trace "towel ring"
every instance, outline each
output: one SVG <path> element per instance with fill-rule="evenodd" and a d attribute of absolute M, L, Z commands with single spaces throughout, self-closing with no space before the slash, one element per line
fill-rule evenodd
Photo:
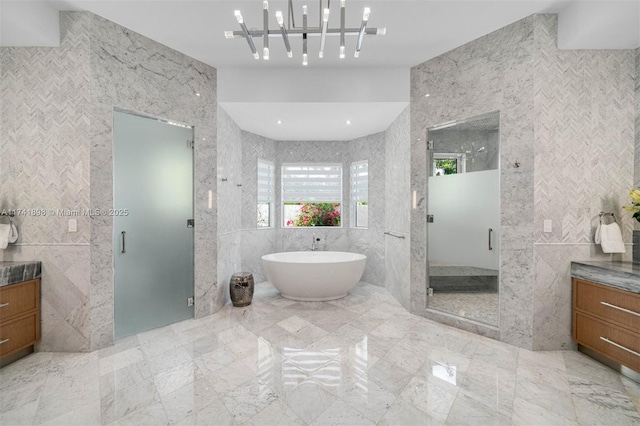
<path fill-rule="evenodd" d="M 612 217 L 613 221 L 613 223 L 617 223 L 617 221 L 614 213 L 610 213 L 600 212 L 599 215 L 599 222 L 602 226 L 603 222 L 603 217 L 610 216 Z"/>

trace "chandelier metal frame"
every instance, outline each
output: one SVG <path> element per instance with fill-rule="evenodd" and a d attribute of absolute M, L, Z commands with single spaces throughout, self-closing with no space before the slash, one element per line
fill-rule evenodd
<path fill-rule="evenodd" d="M 387 28 L 372 28 L 367 26 L 370 15 L 370 7 L 364 7 L 362 20 L 359 27 L 346 28 L 345 23 L 346 0 L 340 0 L 340 28 L 329 28 L 328 23 L 331 10 L 330 4 L 331 0 L 326 0 L 326 7 L 324 7 L 324 0 L 319 0 L 319 19 L 317 27 L 309 27 L 308 22 L 308 9 L 305 4 L 302 8 L 302 27 L 296 26 L 293 4 L 293 0 L 288 0 L 288 22 L 285 28 L 283 15 L 281 11 L 276 11 L 275 15 L 279 29 L 269 30 L 269 8 L 268 1 L 264 0 L 263 5 L 263 29 L 258 30 L 248 29 L 240 10 L 235 10 L 234 15 L 241 29 L 234 31 L 224 31 L 225 36 L 228 40 L 239 36 L 245 38 L 256 61 L 261 58 L 253 40 L 255 38 L 263 38 L 263 60 L 269 60 L 269 37 L 282 37 L 288 57 L 292 59 L 293 53 L 289 37 L 302 37 L 302 62 L 304 66 L 308 65 L 308 48 L 307 41 L 309 36 L 320 36 L 319 59 L 324 57 L 326 36 L 340 36 L 339 58 L 344 60 L 346 47 L 345 40 L 347 36 L 357 36 L 354 58 L 359 58 L 365 35 L 385 35 Z"/>

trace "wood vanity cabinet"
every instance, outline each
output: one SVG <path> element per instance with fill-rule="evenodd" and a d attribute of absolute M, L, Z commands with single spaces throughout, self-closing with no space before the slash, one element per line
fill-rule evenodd
<path fill-rule="evenodd" d="M 576 342 L 602 355 L 634 370 L 640 373 L 640 294 L 635 293 L 599 284 L 573 277 L 573 337 Z"/>
<path fill-rule="evenodd" d="M 36 343 L 40 338 L 40 278 L 0 287 L 0 359 L 11 355 Z"/>

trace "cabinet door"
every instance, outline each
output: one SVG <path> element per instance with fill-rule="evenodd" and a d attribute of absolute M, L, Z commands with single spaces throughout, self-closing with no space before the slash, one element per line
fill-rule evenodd
<path fill-rule="evenodd" d="M 0 357 L 4 357 L 36 343 L 39 339 L 39 315 L 35 312 L 29 315 L 3 323 L 0 327 Z"/>
<path fill-rule="evenodd" d="M 574 278 L 574 308 L 599 318 L 603 320 L 612 322 L 633 332 L 640 330 L 640 296 L 629 292 L 578 279 Z"/>
<path fill-rule="evenodd" d="M 622 364 L 640 372 L 640 335 L 601 321 L 576 311 L 574 314 L 575 335 L 577 342 L 606 356 Z"/>
<path fill-rule="evenodd" d="M 0 288 L 0 322 L 7 321 L 22 315 L 30 311 L 39 310 L 39 293 L 38 288 L 39 284 L 39 280 L 33 280 L 6 286 Z"/>

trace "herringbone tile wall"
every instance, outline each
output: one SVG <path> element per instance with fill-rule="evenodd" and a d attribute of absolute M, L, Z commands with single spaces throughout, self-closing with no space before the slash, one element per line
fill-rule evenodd
<path fill-rule="evenodd" d="M 630 260 L 633 222 L 629 214 L 620 207 L 628 202 L 628 194 L 634 180 L 634 128 L 635 52 L 630 50 L 557 50 L 557 17 L 553 15 L 536 15 L 534 21 L 534 77 L 535 143 L 534 202 L 535 216 L 533 328 L 533 349 L 540 350 L 570 349 L 574 344 L 571 337 L 571 291 L 570 260 L 612 260 L 594 242 L 594 233 L 600 211 L 614 212 L 623 232 L 623 240 L 628 244 L 626 255 L 613 255 L 615 260 Z M 553 233 L 542 233 L 544 219 L 553 220 Z"/>
<path fill-rule="evenodd" d="M 224 298 L 216 279 L 216 212 L 208 206 L 209 192 L 215 197 L 216 145 L 216 70 L 105 19 L 86 12 L 62 12 L 60 16 L 61 46 L 53 48 L 1 48 L 0 54 L 0 208 L 37 209 L 76 211 L 112 208 L 112 114 L 114 106 L 195 125 L 196 145 L 194 159 L 195 189 L 195 218 L 199 230 L 195 239 L 195 281 L 196 317 L 213 312 L 223 304 Z M 18 244 L 0 252 L 1 260 L 43 260 L 42 301 L 42 339 L 39 349 L 51 351 L 81 351 L 103 347 L 113 343 L 113 231 L 111 217 L 78 216 L 78 233 L 67 233 L 67 217 L 49 214 L 45 216 L 28 215 L 16 217 L 21 234 Z"/>
<path fill-rule="evenodd" d="M 64 14 L 60 21 L 62 42 L 60 48 L 0 48 L 0 91 L 2 99 L 0 106 L 0 184 L 0 209 L 45 209 L 45 216 L 38 212 L 22 214 L 15 217 L 20 229 L 19 243 L 27 244 L 78 243 L 89 244 L 89 217 L 78 216 L 78 233 L 67 233 L 67 218 L 56 213 L 58 209 L 81 212 L 89 207 L 89 61 L 89 19 L 72 19 Z"/>
<path fill-rule="evenodd" d="M 540 243 L 592 243 L 599 211 L 614 212 L 622 229 L 624 242 L 630 243 L 633 225 L 630 215 L 620 208 L 629 201 L 627 195 L 634 182 L 634 90 L 635 56 L 632 50 L 560 50 L 556 48 L 557 30 L 556 18 L 553 14 L 536 16 L 535 35 L 535 180 L 534 200 L 535 218 L 535 242 Z M 544 219 L 553 219 L 553 233 L 542 233 Z"/>
<path fill-rule="evenodd" d="M 634 160 L 635 168 L 635 172 L 634 187 L 640 187 L 640 48 L 635 49 L 635 162 Z M 640 228 L 636 224 L 636 229 Z"/>
<path fill-rule="evenodd" d="M 90 292 L 89 284 L 90 256 L 89 251 L 90 221 L 88 216 L 78 216 L 78 233 L 67 233 L 67 217 L 60 215 L 57 210 L 81 212 L 89 208 L 89 190 L 90 68 L 89 64 L 90 18 L 84 14 L 62 14 L 60 18 L 61 46 L 56 48 L 0 48 L 0 209 L 44 209 L 46 216 L 37 216 L 37 211 L 20 214 L 15 218 L 20 232 L 18 243 L 0 251 L 0 260 L 42 260 L 42 338 L 37 350 L 46 351 L 83 351 L 89 349 L 90 325 L 88 311 Z"/>

